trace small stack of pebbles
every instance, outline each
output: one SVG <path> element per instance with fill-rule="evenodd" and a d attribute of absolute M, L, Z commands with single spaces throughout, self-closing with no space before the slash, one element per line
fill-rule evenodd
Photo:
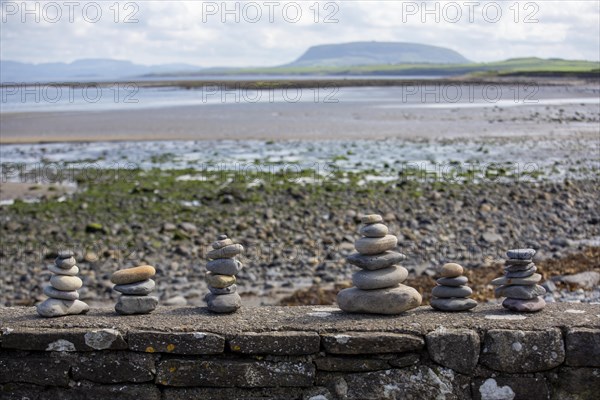
<path fill-rule="evenodd" d="M 207 264 L 206 282 L 210 291 L 205 298 L 209 310 L 216 313 L 229 313 L 234 312 L 241 307 L 241 299 L 237 291 L 236 279 L 235 275 L 243 268 L 242 262 L 234 258 L 245 250 L 241 244 L 234 244 L 232 240 L 225 235 L 220 235 L 212 245 L 212 249 L 208 252 L 207 256 L 210 260 Z"/>
<path fill-rule="evenodd" d="M 85 313 L 89 310 L 89 306 L 84 302 L 79 300 L 79 293 L 76 291 L 81 288 L 83 284 L 82 280 L 76 276 L 79 272 L 73 252 L 69 250 L 65 251 L 60 251 L 54 265 L 49 266 L 49 270 L 53 273 L 49 285 L 44 288 L 44 294 L 51 298 L 46 300 L 37 306 L 37 311 L 40 316 L 45 317 L 55 317 L 69 315 L 75 315 Z"/>
<path fill-rule="evenodd" d="M 506 297 L 502 304 L 506 308 L 512 311 L 523 312 L 535 312 L 541 310 L 545 307 L 546 303 L 542 296 L 546 293 L 545 287 L 536 284 L 543 278 L 540 274 L 536 273 L 537 268 L 533 262 L 533 258 L 535 254 L 535 249 L 514 249 L 508 251 L 506 254 L 508 258 L 505 262 L 504 273 L 504 277 L 497 278 L 492 281 L 492 285 L 498 286 L 495 291 L 496 297 Z"/>
<path fill-rule="evenodd" d="M 115 285 L 113 289 L 121 293 L 115 307 L 116 312 L 123 315 L 140 314 L 146 314 L 152 312 L 156 307 L 158 303 L 158 297 L 148 296 L 155 289 L 155 282 L 151 279 L 156 273 L 155 268 L 147 265 L 116 271 L 111 277 L 111 280 Z"/>
<path fill-rule="evenodd" d="M 471 309 L 477 306 L 477 302 L 473 299 L 468 298 L 472 293 L 472 289 L 467 286 L 468 278 L 462 275 L 464 270 L 461 265 L 454 263 L 447 263 L 442 266 L 440 273 L 441 277 L 436 281 L 438 285 L 433 288 L 432 293 L 432 298 L 429 304 L 434 308 L 443 311 L 463 311 Z"/>

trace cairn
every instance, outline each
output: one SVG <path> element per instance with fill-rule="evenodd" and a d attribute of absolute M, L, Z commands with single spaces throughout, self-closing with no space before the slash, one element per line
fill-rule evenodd
<path fill-rule="evenodd" d="M 477 306 L 477 302 L 473 299 L 468 298 L 472 293 L 472 289 L 466 285 L 469 279 L 461 274 L 465 271 L 461 265 L 454 263 L 447 263 L 442 266 L 440 273 L 441 277 L 436 281 L 438 285 L 433 288 L 432 293 L 432 297 L 430 304 L 433 308 L 442 311 L 465 311 L 473 308 Z"/>
<path fill-rule="evenodd" d="M 79 300 L 79 294 L 77 290 L 81 288 L 83 284 L 82 280 L 77 276 L 79 272 L 74 256 L 74 252 L 68 250 L 66 251 L 60 251 L 55 261 L 54 265 L 50 265 L 49 269 L 53 274 L 50 280 L 50 284 L 44 288 L 44 292 L 49 298 L 37 306 L 37 311 L 40 316 L 45 317 L 53 317 L 82 314 L 89 311 L 89 306 L 84 302 Z"/>
<path fill-rule="evenodd" d="M 535 249 L 513 249 L 506 253 L 508 260 L 505 261 L 504 272 L 504 276 L 493 280 L 492 285 L 498 286 L 495 290 L 495 297 L 506 297 L 502 304 L 506 308 L 512 311 L 523 312 L 535 312 L 541 310 L 545 307 L 546 303 L 542 296 L 546 293 L 545 288 L 536 284 L 541 280 L 542 276 L 536 272 L 537 268 L 533 262 L 533 258 L 535 254 Z"/>
<path fill-rule="evenodd" d="M 152 312 L 158 304 L 158 297 L 148 296 L 155 289 L 155 282 L 152 278 L 156 272 L 154 267 L 146 265 L 120 270 L 112 274 L 110 281 L 116 285 L 112 288 L 121 293 L 115 307 L 116 312 L 123 315 L 142 314 L 146 314 Z"/>
<path fill-rule="evenodd" d="M 207 256 L 210 260 L 207 264 L 206 282 L 210 291 L 205 298 L 209 310 L 216 313 L 229 313 L 234 312 L 241 307 L 241 298 L 237 292 L 236 276 L 243 267 L 243 264 L 234 257 L 244 252 L 244 247 L 240 244 L 234 244 L 232 240 L 225 235 L 220 235 L 212 245 L 212 249 L 208 252 Z"/>
<path fill-rule="evenodd" d="M 362 237 L 355 242 L 355 248 L 358 252 L 347 257 L 348 262 L 362 269 L 353 274 L 352 281 L 355 287 L 342 290 L 337 294 L 337 303 L 343 311 L 355 313 L 398 314 L 419 306 L 422 300 L 421 295 L 413 288 L 402 284 L 408 276 L 408 271 L 397 263 L 407 258 L 403 254 L 392 251 L 397 245 L 397 240 L 396 236 L 388 234 L 388 228 L 380 215 L 365 215 L 361 221 L 364 225 L 359 229 Z"/>

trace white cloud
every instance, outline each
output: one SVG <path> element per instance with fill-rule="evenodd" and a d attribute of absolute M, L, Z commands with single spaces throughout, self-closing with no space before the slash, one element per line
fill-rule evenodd
<path fill-rule="evenodd" d="M 182 62 L 205 66 L 278 65 L 292 61 L 312 45 L 353 41 L 400 41 L 424 43 L 452 48 L 473 61 L 486 61 L 527 56 L 600 59 L 600 1 L 481 1 L 473 10 L 473 20 L 469 21 L 469 7 L 467 1 L 408 1 L 282 1 L 274 8 L 269 8 L 268 1 L 227 2 L 229 11 L 237 7 L 239 22 L 235 22 L 236 15 L 224 13 L 221 0 L 212 2 L 190 1 L 180 2 L 136 1 L 126 9 L 126 1 L 119 2 L 119 22 L 115 23 L 114 2 L 95 2 L 81 1 L 74 11 L 74 22 L 69 21 L 68 8 L 63 1 L 29 1 L 28 8 L 39 7 L 40 23 L 36 22 L 31 14 L 23 15 L 22 2 L 2 1 L 1 14 L 0 57 L 4 59 L 33 62 L 69 61 L 85 58 L 120 58 L 144 64 Z M 49 21 L 56 15 L 43 12 L 50 2 L 61 6 L 62 18 L 56 24 Z M 97 23 L 87 22 L 84 17 L 94 18 L 94 4 L 101 4 L 102 16 Z M 502 15 L 498 22 L 489 22 L 494 16 L 499 4 Z M 299 4 L 302 14 L 298 22 L 291 23 Z M 330 14 L 338 23 L 324 23 L 323 19 Z M 262 13 L 260 21 L 253 23 L 258 8 Z M 128 15 L 139 22 L 131 23 L 122 22 Z M 450 21 L 456 16 L 459 9 L 463 17 L 457 22 Z M 319 5 L 318 24 L 314 20 L 316 15 L 315 2 Z M 538 23 L 523 23 L 528 15 Z M 273 11 L 274 22 L 269 22 L 269 11 Z M 84 15 L 83 10 L 87 4 L 88 14 Z M 438 9 L 437 13 L 425 12 Z M 213 10 L 214 14 L 202 13 Z"/>

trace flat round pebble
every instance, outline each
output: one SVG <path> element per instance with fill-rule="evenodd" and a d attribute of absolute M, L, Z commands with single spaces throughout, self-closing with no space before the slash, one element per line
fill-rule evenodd
<path fill-rule="evenodd" d="M 59 258 L 55 259 L 55 264 L 58 268 L 65 269 L 69 269 L 76 265 L 76 261 L 74 257 L 71 257 L 67 258 Z"/>
<path fill-rule="evenodd" d="M 468 278 L 464 276 L 457 276 L 459 277 L 447 278 L 438 278 L 436 282 L 440 285 L 456 287 L 465 285 L 468 281 Z"/>
<path fill-rule="evenodd" d="M 442 267 L 440 271 L 440 275 L 443 277 L 454 278 L 452 277 L 457 277 L 463 274 L 464 270 L 462 266 L 456 263 L 447 263 L 442 266 Z"/>
<path fill-rule="evenodd" d="M 241 253 L 245 250 L 241 244 L 232 244 L 234 245 L 229 245 L 218 249 L 214 249 L 208 252 L 207 257 L 211 259 L 232 258 Z"/>
<path fill-rule="evenodd" d="M 538 283 L 542 278 L 541 274 L 536 273 L 524 278 L 514 278 L 500 277 L 495 279 L 491 281 L 491 284 L 496 286 L 503 285 L 532 285 Z"/>
<path fill-rule="evenodd" d="M 353 313 L 360 313 L 383 314 L 391 315 L 398 314 L 417 307 L 421 304 L 422 299 L 420 294 L 414 288 L 400 284 L 392 288 L 369 290 L 364 290 L 354 287 L 341 290 L 337 296 L 337 302 L 339 306 L 343 311 Z"/>
<path fill-rule="evenodd" d="M 405 255 L 401 253 L 391 251 L 387 251 L 383 253 L 374 255 L 363 255 L 359 253 L 354 253 L 347 257 L 346 259 L 349 263 L 361 268 L 369 270 L 375 270 L 388 267 L 398 263 L 406 259 Z"/>
<path fill-rule="evenodd" d="M 535 265 L 525 270 L 519 271 L 509 272 L 505 272 L 505 277 L 508 278 L 525 278 L 532 275 L 537 271 L 537 267 Z"/>
<path fill-rule="evenodd" d="M 539 285 L 530 285 L 526 286 L 518 285 L 512 285 L 508 286 L 500 286 L 495 289 L 495 297 L 508 297 L 510 298 L 526 300 L 535 298 L 535 297 L 544 295 L 546 292 L 545 288 Z"/>
<path fill-rule="evenodd" d="M 81 288 L 83 284 L 82 280 L 78 277 L 74 276 L 58 275 L 53 275 L 50 280 L 51 285 L 56 289 L 63 291 L 73 291 Z"/>
<path fill-rule="evenodd" d="M 227 238 L 220 240 L 218 240 L 211 245 L 213 249 L 218 249 L 222 248 L 226 246 L 232 245 L 234 244 L 232 240 Z"/>
<path fill-rule="evenodd" d="M 79 272 L 79 268 L 76 266 L 70 267 L 72 268 L 66 269 L 60 268 L 55 265 L 49 265 L 48 267 L 49 271 L 50 271 L 56 274 L 61 275 L 76 276 Z"/>
<path fill-rule="evenodd" d="M 352 279 L 353 284 L 358 288 L 367 290 L 384 288 L 396 286 L 398 284 L 404 282 L 408 275 L 408 272 L 406 268 L 399 266 L 393 266 L 373 271 L 363 270 L 357 272 L 353 274 Z"/>
<path fill-rule="evenodd" d="M 534 312 L 542 310 L 545 307 L 546 303 L 543 297 L 536 297 L 536 298 L 528 300 L 515 299 L 511 298 L 507 298 L 503 301 L 502 306 L 512 311 L 521 312 Z"/>
<path fill-rule="evenodd" d="M 360 234 L 367 237 L 376 238 L 382 237 L 386 236 L 389 232 L 389 230 L 387 226 L 381 223 L 374 223 L 376 224 L 371 224 L 363 226 L 360 230 Z"/>
<path fill-rule="evenodd" d="M 151 279 L 129 284 L 117 285 L 113 287 L 114 290 L 127 295 L 147 295 L 151 293 L 155 288 L 155 281 Z"/>
<path fill-rule="evenodd" d="M 58 253 L 58 258 L 64 259 L 72 257 L 74 257 L 75 254 L 74 251 L 70 250 L 60 250 Z"/>
<path fill-rule="evenodd" d="M 205 298 L 209 310 L 213 312 L 220 313 L 230 313 L 235 311 L 241 307 L 241 299 L 239 294 L 235 293 L 223 295 L 217 295 L 210 293 Z"/>
<path fill-rule="evenodd" d="M 206 266 L 207 270 L 216 274 L 229 275 L 235 275 L 239 273 L 243 267 L 243 265 L 240 261 L 233 258 L 224 258 L 222 259 L 217 259 L 209 261 Z"/>
<path fill-rule="evenodd" d="M 149 313 L 155 309 L 158 304 L 158 298 L 153 296 L 139 296 L 121 295 L 118 300 L 115 306 L 115 311 L 120 314 L 125 315 L 141 314 L 145 314 Z"/>
<path fill-rule="evenodd" d="M 152 278 L 156 272 L 154 267 L 147 265 L 132 268 L 124 269 L 114 272 L 111 277 L 111 282 L 118 285 L 128 284 L 143 281 Z"/>
<path fill-rule="evenodd" d="M 531 260 L 527 260 L 509 259 L 504 262 L 505 266 L 505 268 L 510 266 L 513 267 L 524 266 L 528 266 L 529 264 L 533 264 L 533 261 Z"/>
<path fill-rule="evenodd" d="M 61 316 L 82 314 L 89 311 L 89 306 L 85 303 L 79 300 L 63 300 L 50 298 L 39 304 L 36 308 L 39 315 L 43 317 L 57 317 Z"/>
<path fill-rule="evenodd" d="M 528 263 L 516 264 L 505 264 L 504 269 L 505 272 L 517 272 L 521 271 L 528 270 L 534 267 L 536 265 L 532 262 L 526 262 Z"/>
<path fill-rule="evenodd" d="M 217 288 L 210 286 L 208 286 L 209 291 L 213 294 L 218 295 L 222 295 L 236 293 L 237 291 L 237 286 L 238 285 L 234 284 L 224 288 Z"/>
<path fill-rule="evenodd" d="M 76 291 L 63 291 L 56 289 L 50 285 L 44 287 L 43 291 L 45 295 L 51 298 L 65 300 L 69 300 L 71 301 L 79 299 L 79 293 Z"/>
<path fill-rule="evenodd" d="M 358 239 L 355 243 L 355 247 L 357 251 L 361 254 L 366 255 L 372 255 L 382 253 L 386 251 L 394 249 L 397 245 L 397 237 L 393 235 L 387 235 L 380 238 L 369 238 L 365 237 Z"/>
<path fill-rule="evenodd" d="M 372 224 L 379 223 L 383 221 L 383 218 L 380 216 L 382 215 L 374 214 L 368 214 L 370 215 L 366 215 L 362 216 L 361 221 L 364 224 Z"/>
<path fill-rule="evenodd" d="M 218 241 L 227 239 L 229 237 L 225 234 L 221 234 L 223 235 L 219 235 L 217 238 Z"/>
<path fill-rule="evenodd" d="M 473 308 L 477 306 L 477 302 L 473 299 L 465 298 L 435 298 L 435 297 L 430 300 L 430 305 L 435 309 L 442 311 L 465 311 Z"/>
<path fill-rule="evenodd" d="M 208 285 L 220 289 L 225 288 L 232 285 L 236 283 L 236 277 L 232 275 L 223 275 L 219 274 L 207 273 L 205 278 Z"/>
<path fill-rule="evenodd" d="M 506 254 L 507 258 L 512 259 L 529 260 L 533 258 L 536 252 L 534 249 L 527 248 L 525 249 L 512 249 L 507 251 Z"/>
<path fill-rule="evenodd" d="M 434 287 L 432 291 L 432 296 L 440 298 L 454 298 L 452 297 L 460 298 L 464 298 L 469 297 L 472 293 L 472 289 L 467 286 L 462 286 L 454 287 L 437 285 L 439 286 Z"/>

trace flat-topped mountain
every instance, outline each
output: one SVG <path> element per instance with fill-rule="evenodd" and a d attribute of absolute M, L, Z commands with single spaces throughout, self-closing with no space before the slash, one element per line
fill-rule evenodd
<path fill-rule="evenodd" d="M 288 66 L 350 66 L 418 63 L 455 64 L 471 62 L 457 52 L 448 48 L 414 43 L 396 42 L 353 42 L 349 43 L 320 45 L 310 47 L 302 56 Z"/>

